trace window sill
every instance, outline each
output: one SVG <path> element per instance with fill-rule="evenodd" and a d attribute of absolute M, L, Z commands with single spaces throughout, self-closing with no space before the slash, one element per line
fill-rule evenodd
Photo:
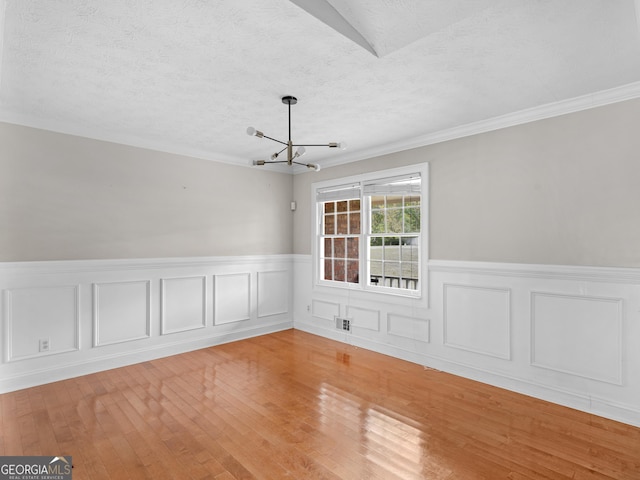
<path fill-rule="evenodd" d="M 379 298 L 381 296 L 393 298 L 403 298 L 405 299 L 420 300 L 427 297 L 422 290 L 402 290 L 385 287 L 366 287 L 356 284 L 337 285 L 332 283 L 319 281 L 314 284 L 313 289 L 314 291 L 326 293 L 334 293 L 337 291 L 344 292 L 345 295 L 356 295 L 357 297 L 368 298 L 374 297 Z"/>

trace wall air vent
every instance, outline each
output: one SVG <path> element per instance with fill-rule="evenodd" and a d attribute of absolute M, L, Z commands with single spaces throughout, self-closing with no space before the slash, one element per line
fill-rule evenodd
<path fill-rule="evenodd" d="M 337 317 L 334 317 L 336 322 L 336 329 L 350 332 L 351 330 L 351 320 L 352 319 L 335 316 Z"/>

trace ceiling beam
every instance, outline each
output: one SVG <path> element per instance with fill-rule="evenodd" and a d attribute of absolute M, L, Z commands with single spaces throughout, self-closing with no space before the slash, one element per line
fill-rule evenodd
<path fill-rule="evenodd" d="M 319 20 L 332 28 L 372 54 L 377 57 L 380 56 L 373 47 L 361 33 L 352 25 L 326 0 L 289 0 Z"/>

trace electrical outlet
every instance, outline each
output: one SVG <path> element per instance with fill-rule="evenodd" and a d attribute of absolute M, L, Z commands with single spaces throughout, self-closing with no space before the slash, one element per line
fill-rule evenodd
<path fill-rule="evenodd" d="M 50 340 L 49 338 L 39 339 L 39 352 L 45 352 L 49 351 L 50 347 Z"/>

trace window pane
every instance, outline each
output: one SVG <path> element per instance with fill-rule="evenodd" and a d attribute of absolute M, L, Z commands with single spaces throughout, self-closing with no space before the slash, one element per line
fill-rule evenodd
<path fill-rule="evenodd" d="M 370 272 L 369 270 L 370 277 L 370 284 L 375 285 L 382 285 L 383 263 L 378 261 L 370 261 Z"/>
<path fill-rule="evenodd" d="M 383 196 L 372 196 L 371 199 L 371 208 L 375 210 L 376 209 L 380 209 L 384 208 L 384 201 L 385 197 Z"/>
<path fill-rule="evenodd" d="M 384 262 L 384 268 L 385 286 L 394 287 L 399 287 L 399 280 L 401 271 L 399 262 Z"/>
<path fill-rule="evenodd" d="M 415 237 L 403 237 L 401 244 L 401 259 L 404 263 L 406 261 L 410 261 L 417 262 L 419 259 L 419 250 L 418 239 Z"/>
<path fill-rule="evenodd" d="M 413 279 L 417 280 L 419 274 L 418 263 L 412 262 L 404 262 L 402 265 L 402 276 L 407 279 Z"/>
<path fill-rule="evenodd" d="M 405 207 L 410 206 L 420 206 L 420 197 L 421 196 L 418 195 L 414 196 L 405 196 L 404 199 L 404 203 Z"/>
<path fill-rule="evenodd" d="M 337 204 L 337 211 L 340 212 L 347 212 L 348 210 L 348 201 L 343 201 L 336 202 Z"/>
<path fill-rule="evenodd" d="M 337 234 L 348 234 L 348 214 L 345 213 L 341 213 L 337 215 Z"/>
<path fill-rule="evenodd" d="M 325 259 L 324 262 L 324 279 L 327 280 L 331 280 L 333 279 L 332 266 L 332 260 L 330 259 Z"/>
<path fill-rule="evenodd" d="M 385 223 L 385 219 L 384 210 L 379 210 L 371 213 L 371 233 L 386 233 Z"/>
<path fill-rule="evenodd" d="M 354 259 L 358 259 L 359 257 L 359 238 L 348 238 L 347 241 L 347 258 Z"/>
<path fill-rule="evenodd" d="M 403 206 L 403 197 L 401 196 L 389 195 L 387 196 L 386 197 L 386 208 L 398 208 Z"/>
<path fill-rule="evenodd" d="M 359 283 L 359 262 L 356 260 L 347 260 L 347 282 L 352 283 Z"/>
<path fill-rule="evenodd" d="M 349 200 L 349 210 L 353 212 L 354 211 L 359 211 L 360 209 L 360 199 Z"/>
<path fill-rule="evenodd" d="M 359 234 L 361 233 L 360 228 L 360 214 L 359 212 L 357 213 L 350 213 L 349 216 L 349 220 L 350 224 L 349 228 L 350 230 L 349 234 Z"/>
<path fill-rule="evenodd" d="M 420 232 L 420 208 L 406 208 L 404 212 L 405 232 L 409 233 L 412 232 Z"/>
<path fill-rule="evenodd" d="M 325 215 L 324 220 L 324 234 L 328 235 L 332 235 L 335 234 L 335 215 Z"/>
<path fill-rule="evenodd" d="M 327 213 L 331 213 L 335 212 L 335 203 L 333 202 L 325 202 L 324 207 L 324 212 Z"/>
<path fill-rule="evenodd" d="M 334 261 L 334 280 L 336 281 L 340 281 L 344 282 L 345 280 L 345 260 L 337 259 L 335 260 Z"/>
<path fill-rule="evenodd" d="M 391 233 L 403 233 L 403 209 L 394 209 L 392 210 L 387 210 L 387 228 L 386 232 Z"/>
<path fill-rule="evenodd" d="M 334 241 L 334 257 L 337 258 L 344 258 L 345 256 L 345 238 L 335 238 Z"/>
<path fill-rule="evenodd" d="M 393 245 L 397 246 L 400 245 L 400 238 L 398 237 L 383 237 L 384 239 L 384 244 L 385 246 L 389 245 Z"/>
<path fill-rule="evenodd" d="M 325 238 L 324 241 L 324 256 L 327 257 L 332 257 L 332 240 L 329 238 Z"/>
<path fill-rule="evenodd" d="M 382 260 L 383 241 L 383 237 L 370 237 L 370 250 L 369 254 L 371 260 Z"/>

